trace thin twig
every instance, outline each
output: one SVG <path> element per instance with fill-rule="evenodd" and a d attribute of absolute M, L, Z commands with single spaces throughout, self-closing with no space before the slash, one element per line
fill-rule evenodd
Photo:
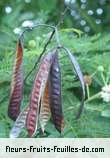
<path fill-rule="evenodd" d="M 46 50 L 47 47 L 51 41 L 54 35 L 55 32 L 56 34 L 56 38 L 58 46 L 60 47 L 60 43 L 59 40 L 57 27 L 58 27 L 63 23 L 64 17 L 64 16 L 68 10 L 68 7 L 66 7 L 60 18 L 59 22 L 57 23 L 56 27 L 49 25 L 43 24 L 35 25 L 34 27 L 30 28 L 30 29 L 40 26 L 45 26 L 53 28 L 53 30 L 47 42 L 44 46 L 44 48 L 42 52 L 39 57 L 35 63 L 34 67 L 33 67 L 29 73 L 27 75 L 24 80 L 25 83 L 27 79 L 34 70 L 38 64 L 43 55 Z"/>
<path fill-rule="evenodd" d="M 55 30 L 53 30 L 50 37 L 45 45 L 43 50 L 39 57 L 35 63 L 34 67 L 33 67 L 29 73 L 27 75 L 24 80 L 25 83 L 27 79 L 34 70 L 39 62 L 43 55 L 46 50 L 46 49 L 52 38 L 55 32 Z"/>
<path fill-rule="evenodd" d="M 67 6 L 61 14 L 60 20 L 59 21 L 56 26 L 57 27 L 58 27 L 63 23 L 65 15 L 69 9 Z"/>
<path fill-rule="evenodd" d="M 101 92 L 99 92 L 95 94 L 86 100 L 85 100 L 84 104 L 86 104 L 90 102 L 95 99 L 99 98 L 101 96 Z M 71 107 L 67 108 L 64 112 L 70 111 L 74 109 L 76 107 Z M 80 104 L 76 105 L 79 106 L 79 105 Z M 86 106 L 85 107 L 86 109 Z"/>
<path fill-rule="evenodd" d="M 25 28 L 21 34 L 20 33 L 19 39 L 21 39 L 25 33 L 25 32 L 30 31 L 31 31 L 36 28 L 43 26 L 44 28 L 44 26 L 52 29 L 55 30 L 55 26 L 44 24 L 38 24 L 36 25 L 29 27 L 31 26 L 29 26 Z"/>

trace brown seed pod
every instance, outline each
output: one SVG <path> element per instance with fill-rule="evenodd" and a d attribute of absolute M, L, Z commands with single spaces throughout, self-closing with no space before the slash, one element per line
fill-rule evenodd
<path fill-rule="evenodd" d="M 35 79 L 32 90 L 29 104 L 30 109 L 27 116 L 26 126 L 28 131 L 29 136 L 32 137 L 35 133 L 37 129 L 38 121 L 39 112 L 40 104 L 41 97 L 44 92 L 44 91 L 48 77 L 50 70 L 51 65 L 54 52 L 55 51 L 51 52 L 50 52 L 46 55 L 44 57 L 41 62 L 38 73 L 37 74 L 35 78 Z"/>
<path fill-rule="evenodd" d="M 49 86 L 47 81 L 46 85 L 43 96 L 42 96 L 41 100 L 41 104 L 39 117 L 40 125 L 43 133 L 45 129 L 45 127 L 46 125 L 49 120 L 51 115 L 50 111 L 49 98 L 49 91 L 48 87 L 49 89 L 48 85 Z"/>
<path fill-rule="evenodd" d="M 8 110 L 8 115 L 12 120 L 16 120 L 16 119 L 18 116 L 20 112 L 20 107 L 22 99 L 23 87 L 23 76 L 22 65 L 23 53 L 23 49 L 21 40 L 20 38 L 17 44 L 17 48 L 16 53 L 15 63 L 13 68 L 13 72 L 11 86 L 11 90 L 9 103 Z"/>
<path fill-rule="evenodd" d="M 64 125 L 64 119 L 62 109 L 62 104 L 61 97 L 62 99 L 61 92 L 61 75 L 60 68 L 58 60 L 58 53 L 56 50 L 55 56 L 54 56 L 51 68 L 49 79 L 49 87 L 50 101 L 50 105 L 51 109 L 52 117 L 53 122 L 57 130 L 61 133 L 63 131 Z"/>

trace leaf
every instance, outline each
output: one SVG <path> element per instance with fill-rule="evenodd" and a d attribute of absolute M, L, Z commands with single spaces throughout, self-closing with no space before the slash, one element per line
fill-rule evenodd
<path fill-rule="evenodd" d="M 44 91 L 48 77 L 50 70 L 51 65 L 54 52 L 55 51 L 52 51 L 50 52 L 46 55 L 44 57 L 41 62 L 38 73 L 37 74 L 35 78 L 35 79 L 32 90 L 29 104 L 30 109 L 27 116 L 26 126 L 28 131 L 29 136 L 32 137 L 35 133 L 37 129 L 38 121 L 39 112 L 40 104 L 41 97 L 44 92 Z"/>
<path fill-rule="evenodd" d="M 21 131 L 25 126 L 26 122 L 26 118 L 29 110 L 29 107 L 26 107 L 19 115 L 15 122 L 13 127 L 10 132 L 10 138 L 17 138 L 21 132 Z"/>
<path fill-rule="evenodd" d="M 52 116 L 53 122 L 57 130 L 61 133 L 63 131 L 64 125 L 64 121 L 62 109 L 62 104 L 61 97 L 62 99 L 61 92 L 61 75 L 60 68 L 58 60 L 58 51 L 57 53 L 56 51 L 55 56 L 52 63 L 49 79 L 49 90 L 50 100 L 50 104 Z"/>
<path fill-rule="evenodd" d="M 23 87 L 23 76 L 22 65 L 23 53 L 23 49 L 21 40 L 20 38 L 17 44 L 17 48 L 16 53 L 15 63 L 13 68 L 13 72 L 11 86 L 10 98 L 9 102 L 8 111 L 8 115 L 12 120 L 16 120 L 16 119 L 18 116 L 20 112 L 20 107 L 22 99 Z"/>
<path fill-rule="evenodd" d="M 77 35 L 78 33 L 78 35 L 80 38 L 83 33 L 82 31 L 74 28 L 67 28 L 65 29 L 61 29 L 61 31 L 69 33 L 70 32 L 75 32 Z"/>
<path fill-rule="evenodd" d="M 79 118 L 82 112 L 84 104 L 85 94 L 85 87 L 84 78 L 82 72 L 78 63 L 75 57 L 67 48 L 63 47 L 62 47 L 65 51 L 70 59 L 75 70 L 78 77 L 79 78 L 82 90 L 82 99 L 80 107 L 76 117 L 77 120 Z"/>
<path fill-rule="evenodd" d="M 48 87 L 49 89 L 48 85 L 48 81 L 46 84 L 46 85 L 43 96 L 42 95 L 41 102 L 41 106 L 40 110 L 39 119 L 42 131 L 44 132 L 45 128 L 46 125 L 49 120 L 51 115 L 50 111 L 49 98 L 49 92 Z"/>

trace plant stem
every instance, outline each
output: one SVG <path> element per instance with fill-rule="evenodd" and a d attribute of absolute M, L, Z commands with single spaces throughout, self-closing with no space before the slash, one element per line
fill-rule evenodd
<path fill-rule="evenodd" d="M 95 76 L 98 71 L 96 70 L 95 72 L 91 74 L 91 78 Z"/>
<path fill-rule="evenodd" d="M 39 62 L 40 62 L 40 58 L 41 59 L 43 55 L 46 50 L 47 47 L 51 41 L 55 33 L 55 35 L 58 47 L 60 47 L 60 42 L 58 32 L 57 26 L 58 28 L 62 22 L 63 24 L 64 17 L 69 8 L 67 6 L 64 11 L 64 13 L 63 11 L 59 21 L 56 26 L 53 26 L 45 24 L 38 24 L 31 27 L 24 28 L 26 29 L 20 34 L 19 39 L 22 39 L 24 34 L 26 31 L 30 31 L 34 29 L 35 28 L 42 26 L 52 28 L 50 29 L 54 29 L 53 30 L 46 44 L 45 44 L 42 52 L 37 60 L 34 65 L 30 72 L 27 74 L 24 80 L 24 84 L 25 83 L 27 79 L 34 70 Z"/>
<path fill-rule="evenodd" d="M 86 85 L 87 97 L 89 100 L 90 96 L 89 85 L 87 83 Z"/>
<path fill-rule="evenodd" d="M 32 31 L 34 29 L 38 27 L 42 27 L 41 26 L 50 28 L 54 30 L 55 30 L 55 27 L 51 25 L 43 24 L 39 24 L 35 25 L 31 27 L 29 27 L 29 26 L 25 28 L 23 32 L 20 34 L 19 39 L 21 39 L 23 37 L 24 33 L 28 31 Z"/>
<path fill-rule="evenodd" d="M 102 92 L 99 92 L 94 95 L 90 97 L 84 102 L 85 104 L 95 99 L 100 97 L 101 93 Z"/>
<path fill-rule="evenodd" d="M 106 81 L 107 85 L 108 84 L 110 77 L 110 68 L 109 66 L 108 71 Z"/>
<path fill-rule="evenodd" d="M 57 26 L 55 29 L 55 33 L 56 37 L 55 35 L 57 43 L 58 47 L 61 47 L 59 36 Z"/>
<path fill-rule="evenodd" d="M 102 92 L 99 92 L 94 95 L 88 98 L 84 103 L 85 104 L 95 99 L 100 97 L 101 93 Z M 69 107 L 71 108 L 68 108 L 64 111 L 67 112 L 65 111 L 69 111 L 75 108 L 73 107 Z M 76 105 L 79 106 L 79 105 L 80 104 Z"/>
<path fill-rule="evenodd" d="M 37 60 L 34 65 L 30 72 L 27 74 L 24 80 L 25 83 L 27 79 L 34 70 L 39 62 L 44 53 L 45 52 L 48 45 L 52 39 L 53 36 L 55 32 L 55 31 L 54 29 L 52 33 L 51 33 L 50 37 L 44 47 L 42 52 Z"/>
<path fill-rule="evenodd" d="M 62 16 L 61 16 L 59 21 L 56 26 L 57 27 L 45 24 L 39 24 L 32 27 L 29 27 L 25 29 L 22 33 L 19 38 L 22 38 L 24 33 L 27 31 L 31 30 L 36 27 L 42 26 L 49 27 L 53 29 L 52 34 L 51 33 L 50 37 L 45 45 L 43 50 L 41 54 L 37 60 L 33 68 L 32 69 L 27 75 L 24 80 L 25 83 L 27 79 L 34 70 L 39 62 L 41 58 L 46 50 L 47 47 L 51 41 L 55 33 L 56 37 L 55 35 L 58 47 L 62 46 L 60 44 L 60 42 L 58 32 L 57 26 L 58 28 L 62 22 L 63 24 L 64 17 L 69 8 L 67 6 L 62 14 Z"/>
<path fill-rule="evenodd" d="M 101 72 L 101 77 L 105 86 L 107 85 L 103 72 Z"/>

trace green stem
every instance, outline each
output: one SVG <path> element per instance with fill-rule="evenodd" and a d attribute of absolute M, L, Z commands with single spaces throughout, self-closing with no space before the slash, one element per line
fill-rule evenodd
<path fill-rule="evenodd" d="M 42 57 L 45 52 L 47 47 L 51 41 L 54 35 L 55 31 L 56 30 L 53 30 L 49 38 L 44 47 L 42 52 L 35 63 L 32 69 L 30 70 L 32 71 L 29 71 L 24 80 L 25 84 L 27 79 L 30 75 L 35 69 L 37 65 L 40 61 Z"/>
<path fill-rule="evenodd" d="M 110 68 L 109 66 L 108 71 L 106 81 L 107 84 L 109 84 L 108 81 L 109 83 L 110 75 Z"/>
<path fill-rule="evenodd" d="M 97 93 L 86 100 L 85 103 L 87 103 L 95 99 L 100 97 L 101 93 L 100 91 L 99 93 Z"/>
<path fill-rule="evenodd" d="M 24 33 L 30 30 L 32 30 L 39 27 L 45 27 L 53 29 L 54 33 L 55 31 L 55 35 L 56 41 L 58 46 L 60 46 L 60 42 L 59 37 L 58 30 L 56 26 L 44 24 L 36 24 L 38 25 L 33 25 L 35 26 L 25 28 L 25 29 L 20 35 L 19 39 L 23 37 Z"/>
<path fill-rule="evenodd" d="M 86 85 L 87 97 L 89 100 L 90 96 L 89 85 L 87 83 Z"/>
<path fill-rule="evenodd" d="M 100 97 L 101 96 L 101 92 L 99 92 L 94 95 L 90 97 L 84 102 L 85 104 L 95 99 Z M 64 111 L 66 112 L 74 109 L 74 107 L 69 107 L 71 108 L 68 108 Z M 80 104 L 76 105 L 79 106 L 79 105 Z"/>
<path fill-rule="evenodd" d="M 56 26 L 55 28 L 55 34 L 56 40 L 58 47 L 61 47 L 59 36 L 58 30 Z"/>
<path fill-rule="evenodd" d="M 91 78 L 95 76 L 97 72 L 97 69 L 95 72 L 91 74 Z"/>
<path fill-rule="evenodd" d="M 105 86 L 107 85 L 103 72 L 101 72 L 101 77 Z"/>

